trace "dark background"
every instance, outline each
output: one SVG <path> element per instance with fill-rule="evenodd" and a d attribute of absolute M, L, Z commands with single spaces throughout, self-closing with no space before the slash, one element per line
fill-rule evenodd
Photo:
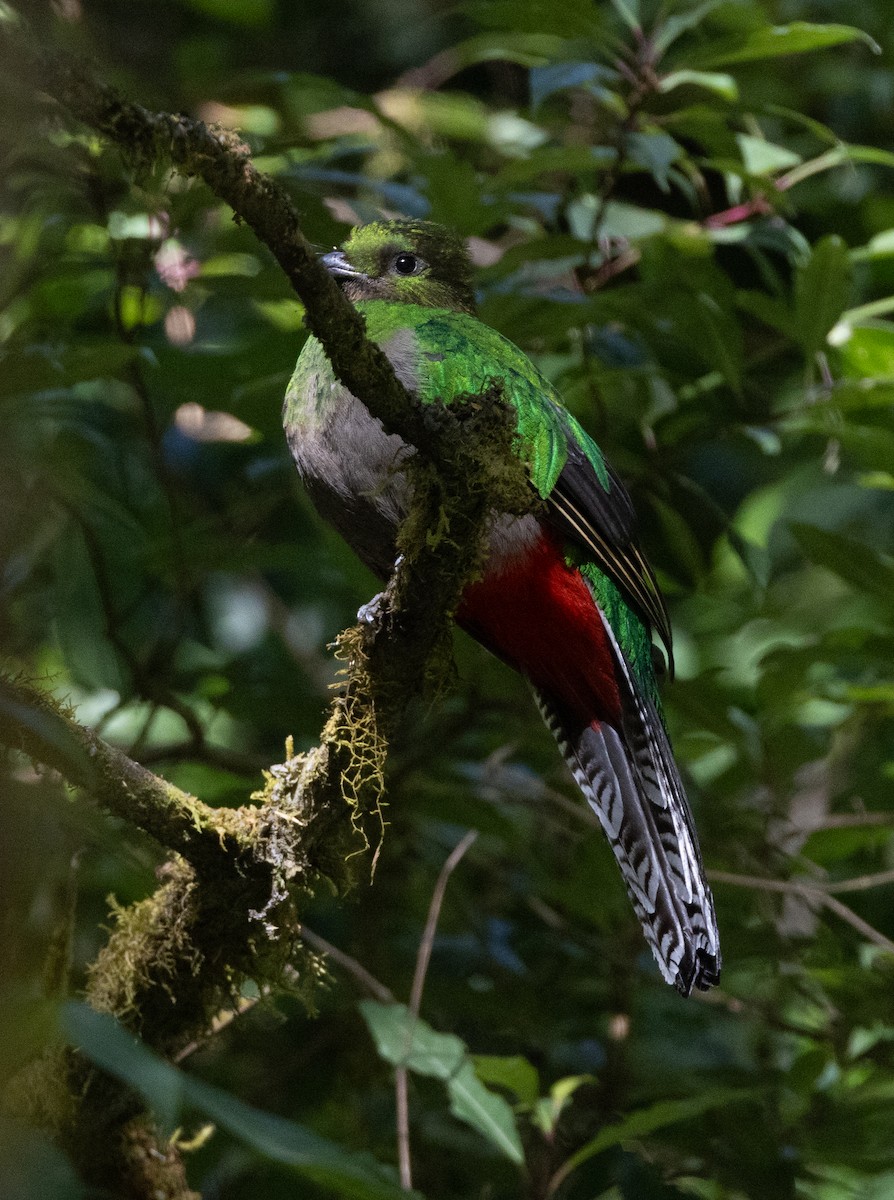
<path fill-rule="evenodd" d="M 709 868 L 751 877 L 752 886 L 715 883 L 726 968 L 719 991 L 684 1002 L 659 980 L 604 842 L 589 829 L 572 784 L 522 682 L 461 636 L 454 689 L 418 712 L 391 759 L 386 832 L 373 883 L 363 857 L 349 898 L 315 897 L 306 921 L 406 1000 L 431 890 L 445 856 L 469 827 L 481 834 L 450 882 L 421 1011 L 433 1028 L 458 1035 L 475 1055 L 504 1056 L 528 1165 L 524 1173 L 488 1139 L 450 1115 L 442 1083 L 411 1077 L 414 1182 L 430 1198 L 547 1196 L 547 1180 L 574 1152 L 617 1123 L 617 1136 L 572 1173 L 560 1194 L 574 1199 L 883 1200 L 894 1193 L 894 1073 L 890 886 L 843 894 L 869 935 L 823 906 L 760 889 L 760 878 L 830 884 L 888 870 L 894 847 L 894 429 L 894 221 L 890 15 L 886 2 L 812 3 L 641 4 L 641 25 L 668 49 L 662 58 L 609 3 L 479 0 L 457 6 L 390 0 L 324 5 L 268 0 L 197 0 L 146 5 L 63 1 L 20 7 L 48 40 L 96 58 L 102 75 L 141 103 L 239 127 L 263 167 L 289 185 L 308 236 L 325 249 L 380 211 L 431 216 L 476 239 L 482 316 L 532 355 L 624 476 L 641 516 L 643 541 L 671 604 L 678 674 L 664 696 Z M 70 699 L 82 721 L 210 804 L 244 803 L 291 734 L 298 749 L 316 742 L 334 670 L 327 646 L 376 584 L 313 512 L 294 475 L 280 426 L 281 399 L 303 338 L 300 307 L 268 255 L 201 186 L 123 158 L 0 79 L 3 192 L 0 202 L 0 630 L 6 666 Z M 77 996 L 116 904 L 137 900 L 154 888 L 158 849 L 23 761 L 11 760 L 3 794 L 2 1070 L 10 1075 L 52 1035 L 60 989 L 46 965 L 71 925 L 73 967 L 62 992 Z M 350 1148 L 395 1161 L 392 1069 L 376 1055 L 351 978 L 335 967 L 308 1007 L 285 993 L 252 1008 L 183 1065 L 242 1101 L 301 1123 Z M 221 1130 L 189 1157 L 193 1186 L 220 1199 L 333 1195 Z M 79 1188 L 51 1149 L 11 1128 L 7 1140 L 22 1196 L 74 1197 Z M 582 1075 L 561 1113 L 534 1104 L 521 1058 L 537 1069 L 539 1095 Z M 806 27 L 845 19 L 881 43 Z"/>

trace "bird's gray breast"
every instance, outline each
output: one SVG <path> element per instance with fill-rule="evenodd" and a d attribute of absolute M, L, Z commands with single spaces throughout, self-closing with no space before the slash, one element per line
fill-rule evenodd
<path fill-rule="evenodd" d="M 301 354 L 286 397 L 285 428 L 292 455 L 311 498 L 321 515 L 344 537 L 364 562 L 381 577 L 386 577 L 394 564 L 396 528 L 407 510 L 407 484 L 402 468 L 412 450 L 400 437 L 387 434 L 381 424 L 353 394 L 336 379 L 319 343 L 309 340 Z M 399 334 L 385 349 L 404 385 L 411 387 L 410 350 Z"/>
<path fill-rule="evenodd" d="M 380 578 L 387 578 L 394 564 L 396 530 L 408 508 L 408 485 L 403 469 L 412 449 L 401 437 L 387 434 L 381 424 L 353 394 L 336 379 L 320 344 L 311 338 L 302 351 L 286 396 L 284 416 L 287 438 L 295 462 L 317 511 L 340 533 L 360 557 Z M 539 526 L 534 516 L 514 517 L 494 512 L 491 519 L 489 571 L 500 572 L 538 540 Z M 411 329 L 399 331 L 383 347 L 401 381 L 411 394 L 416 391 L 417 372 L 416 343 Z"/>

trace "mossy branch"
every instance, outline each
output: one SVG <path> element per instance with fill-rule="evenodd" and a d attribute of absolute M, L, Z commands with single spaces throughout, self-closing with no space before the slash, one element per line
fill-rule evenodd
<path fill-rule="evenodd" d="M 69 114 L 119 147 L 130 161 L 149 163 L 169 161 L 184 178 L 201 178 L 214 194 L 225 202 L 271 252 L 306 308 L 305 322 L 324 347 L 338 378 L 360 397 L 389 433 L 397 433 L 437 462 L 442 462 L 443 447 L 418 407 L 412 404 L 381 349 L 366 338 L 364 320 L 344 296 L 301 231 L 298 214 L 285 187 L 253 166 L 248 147 L 234 133 L 179 114 L 153 112 L 122 97 L 114 88 L 99 80 L 83 61 L 39 45 L 18 22 L 0 21 L 0 59 L 4 70 L 54 98 Z"/>
<path fill-rule="evenodd" d="M 375 620 L 345 632 L 339 641 L 345 679 L 315 750 L 271 768 L 259 804 L 218 810 L 168 784 L 80 725 L 69 711 L 29 684 L 9 681 L 0 688 L 0 743 L 20 749 L 90 792 L 109 811 L 143 829 L 175 856 L 163 869 L 156 894 L 120 913 L 108 944 L 92 966 L 86 997 L 95 1008 L 115 1014 L 161 1052 L 172 1055 L 204 1030 L 246 977 L 275 983 L 289 961 L 315 979 L 316 961 L 283 932 L 297 927 L 296 904 L 321 876 L 347 886 L 347 853 L 357 845 L 353 826 L 382 802 L 384 758 L 414 697 L 448 670 L 450 618 L 467 580 L 476 571 L 491 510 L 526 512 L 534 505 L 524 470 L 512 451 L 514 426 L 496 388 L 457 408 L 417 407 L 398 381 L 382 351 L 366 339 L 364 322 L 343 296 L 300 231 L 297 214 L 284 188 L 256 170 L 239 138 L 183 116 L 149 112 L 98 81 L 84 64 L 37 44 L 18 24 L 1 21 L 0 48 L 4 70 L 54 98 L 68 113 L 120 147 L 129 161 L 170 161 L 182 175 L 200 177 L 271 250 L 306 307 L 306 323 L 323 344 L 338 376 L 391 432 L 398 433 L 421 452 L 410 466 L 415 493 L 410 517 L 400 534 L 401 559 L 386 589 Z M 136 1200 L 160 1194 L 183 1200 L 190 1195 L 179 1157 L 166 1146 L 152 1146 L 152 1131 L 133 1096 L 71 1051 L 56 1049 L 34 1068 L 21 1088 L 38 1120 L 55 1130 L 90 1182 Z"/>

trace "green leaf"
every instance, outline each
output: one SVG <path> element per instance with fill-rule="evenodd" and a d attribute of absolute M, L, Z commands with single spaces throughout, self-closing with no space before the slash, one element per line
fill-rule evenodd
<path fill-rule="evenodd" d="M 96 1012 L 85 1005 L 72 1003 L 63 1009 L 63 1026 L 69 1038 L 96 1064 L 140 1093 L 163 1127 L 172 1130 L 186 1104 L 197 1109 L 235 1136 L 272 1160 L 294 1168 L 315 1181 L 336 1191 L 338 1195 L 363 1200 L 398 1200 L 420 1194 L 399 1189 L 391 1169 L 380 1164 L 368 1154 L 346 1150 L 301 1125 L 246 1105 L 221 1089 L 186 1075 L 154 1054 L 110 1016 Z"/>
<path fill-rule="evenodd" d="M 845 243 L 837 235 L 828 235 L 816 244 L 808 261 L 796 271 L 795 281 L 794 331 L 808 361 L 825 345 L 827 335 L 839 320 L 848 302 L 852 287 L 852 268 Z"/>
<path fill-rule="evenodd" d="M 562 37 L 548 34 L 520 32 L 510 29 L 500 29 L 494 32 L 479 33 L 461 42 L 450 50 L 458 71 L 484 62 L 499 61 L 511 62 L 532 70 L 547 67 L 550 61 L 560 57 L 566 48 Z"/>
<path fill-rule="evenodd" d="M 111 687 L 120 692 L 126 689 L 126 681 L 114 649 L 106 636 L 106 616 L 99 587 L 93 572 L 83 534 L 76 529 L 56 540 L 53 555 L 58 580 L 60 600 L 54 623 L 56 635 L 67 665 L 74 680 L 89 687 Z"/>
<path fill-rule="evenodd" d="M 710 1090 L 687 1098 L 659 1102 L 647 1108 L 638 1110 L 623 1120 L 608 1126 L 567 1160 L 561 1171 L 562 1177 L 605 1150 L 631 1140 L 640 1138 L 673 1124 L 691 1119 L 711 1110 L 748 1102 L 757 1098 L 761 1094 L 757 1089 L 741 1090 L 732 1089 Z"/>
<path fill-rule="evenodd" d="M 650 172 L 659 188 L 665 192 L 669 190 L 668 174 L 670 168 L 683 154 L 683 149 L 675 139 L 663 132 L 632 132 L 625 140 L 627 155 L 630 162 Z"/>
<path fill-rule="evenodd" d="M 794 319 L 791 307 L 779 298 L 757 290 L 742 291 L 736 293 L 736 303 L 739 308 L 751 314 L 770 327 L 776 329 L 787 337 L 794 337 Z"/>
<path fill-rule="evenodd" d="M 894 381 L 894 324 L 886 323 L 852 327 L 847 323 L 846 318 L 833 330 L 830 339 L 836 347 L 846 376 L 873 384 L 877 381 Z M 869 396 L 865 403 L 870 406 L 880 403 L 878 395 L 874 400 Z M 890 404 L 891 389 L 887 390 Z"/>
<path fill-rule="evenodd" d="M 701 71 L 689 69 L 680 69 L 660 78 L 658 90 L 662 93 L 668 93 L 681 86 L 692 86 L 705 89 L 731 102 L 735 102 L 739 95 L 738 85 L 733 77 L 726 73 Z"/>
<path fill-rule="evenodd" d="M 604 237 L 622 238 L 632 241 L 650 237 L 665 231 L 671 223 L 671 219 L 664 214 L 655 210 L 645 209 L 628 203 L 611 201 L 605 206 L 599 232 Z M 577 198 L 568 205 L 567 214 L 571 232 L 579 241 L 591 241 L 594 220 L 601 206 L 597 196 L 586 194 Z"/>
<path fill-rule="evenodd" d="M 633 31 L 638 31 L 641 27 L 641 21 L 639 13 L 639 5 L 638 0 L 611 0 L 612 5 L 625 24 Z"/>
<path fill-rule="evenodd" d="M 453 1035 L 437 1033 L 421 1018 L 414 1018 L 404 1004 L 383 1004 L 370 1000 L 360 1001 L 360 1008 L 381 1057 L 393 1065 L 401 1065 L 417 1073 L 440 1079 L 446 1083 L 452 1112 L 484 1136 L 515 1163 L 523 1161 L 522 1148 L 511 1107 L 503 1097 L 489 1091 L 475 1073 L 474 1065 L 463 1042 Z"/>
<path fill-rule="evenodd" d="M 674 14 L 658 25 L 652 36 L 653 44 L 659 55 L 663 55 L 666 51 L 681 35 L 697 26 L 713 10 L 727 0 L 704 0 L 704 2 L 687 12 Z"/>
<path fill-rule="evenodd" d="M 727 48 L 708 50 L 703 54 L 695 54 L 690 57 L 699 66 L 718 66 L 762 60 L 788 55 L 815 51 L 850 42 L 861 41 L 876 53 L 880 52 L 878 45 L 867 33 L 854 27 L 840 24 L 816 24 L 804 22 L 794 22 L 784 26 L 765 26 L 752 31 L 741 41 Z"/>
<path fill-rule="evenodd" d="M 769 175 L 802 162 L 800 156 L 763 138 L 738 133 L 736 137 L 746 172 L 751 175 Z"/>
<path fill-rule="evenodd" d="M 523 1149 L 512 1109 L 504 1097 L 487 1089 L 476 1074 L 472 1061 L 467 1059 L 456 1073 L 447 1082 L 451 1110 L 455 1116 L 479 1132 L 513 1162 L 520 1165 L 524 1160 Z"/>
<path fill-rule="evenodd" d="M 514 1094 L 521 1103 L 529 1106 L 535 1103 L 539 1094 L 540 1085 L 538 1071 L 527 1059 L 520 1055 L 506 1056 L 496 1056 L 472 1055 L 477 1076 L 486 1084 L 501 1087 Z"/>
<path fill-rule="evenodd" d="M 1 1118 L 0 1123 L 0 1189 L 5 1200 L 80 1200 L 88 1194 L 64 1154 L 44 1135 L 11 1119 Z"/>
<path fill-rule="evenodd" d="M 599 93 L 605 90 L 602 85 L 606 83 L 616 83 L 618 78 L 617 73 L 598 63 L 583 61 L 570 61 L 554 63 L 535 67 L 530 71 L 529 86 L 531 105 L 536 110 L 544 100 L 558 92 L 575 88 L 586 87 Z"/>
<path fill-rule="evenodd" d="M 894 563 L 864 543 L 839 533 L 808 524 L 795 522 L 788 526 L 808 560 L 827 569 L 857 590 L 870 593 L 890 605 L 894 602 Z"/>
<path fill-rule="evenodd" d="M 588 1075 L 561 1077 L 550 1089 L 549 1095 L 538 1100 L 531 1118 L 547 1137 L 552 1137 L 562 1113 L 573 1095 L 584 1084 L 593 1082 L 593 1077 Z"/>
<path fill-rule="evenodd" d="M 502 189 L 515 187 L 536 180 L 547 172 L 559 172 L 584 176 L 591 180 L 595 171 L 603 170 L 616 160 L 617 154 L 612 148 L 581 146 L 558 147 L 550 146 L 535 150 L 526 157 L 509 161 L 501 167 L 495 179 L 496 185 Z M 493 203 L 482 211 L 493 213 Z"/>
<path fill-rule="evenodd" d="M 444 1080 L 460 1069 L 467 1055 L 466 1045 L 455 1035 L 439 1033 L 420 1018 L 413 1018 L 404 1004 L 384 1004 L 371 1000 L 362 1000 L 359 1006 L 380 1055 L 384 1060 L 394 1065 L 402 1065 L 417 1073 Z"/>
<path fill-rule="evenodd" d="M 863 246 L 854 248 L 850 252 L 851 259 L 855 262 L 869 261 L 894 256 L 894 228 L 888 228 L 876 234 Z"/>

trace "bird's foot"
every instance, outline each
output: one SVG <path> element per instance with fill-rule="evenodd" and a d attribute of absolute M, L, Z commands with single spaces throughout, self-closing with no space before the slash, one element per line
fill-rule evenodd
<path fill-rule="evenodd" d="M 383 611 L 385 599 L 384 592 L 380 592 L 374 596 L 371 600 L 360 607 L 357 613 L 357 619 L 358 623 L 371 626 L 377 623 Z"/>

